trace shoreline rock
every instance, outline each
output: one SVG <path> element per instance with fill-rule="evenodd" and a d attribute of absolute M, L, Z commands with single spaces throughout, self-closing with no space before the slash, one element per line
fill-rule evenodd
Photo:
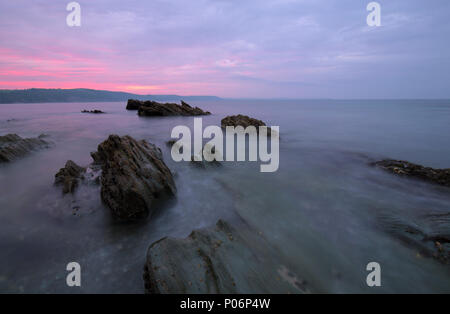
<path fill-rule="evenodd" d="M 406 161 L 386 159 L 387 160 L 383 160 L 371 163 L 371 165 L 378 167 L 393 174 L 404 177 L 412 178 L 436 184 L 445 186 L 450 187 L 450 169 L 435 169 L 430 167 L 426 167 Z"/>
<path fill-rule="evenodd" d="M 145 218 L 154 212 L 155 203 L 166 196 L 174 196 L 176 193 L 176 187 L 171 172 L 162 159 L 162 155 L 161 150 L 154 145 L 148 143 L 144 140 L 138 141 L 129 136 L 120 137 L 116 135 L 110 135 L 109 138 L 98 146 L 98 151 L 91 153 L 94 163 L 101 165 L 102 170 L 101 181 L 101 196 L 103 201 L 110 209 L 113 215 L 122 220 L 132 220 Z"/>
<path fill-rule="evenodd" d="M 36 138 L 23 138 L 15 134 L 8 134 L 4 136 L 0 136 L 0 163 L 13 161 L 23 157 L 34 151 L 38 149 L 44 148 L 48 148 L 50 145 L 50 143 L 42 139 L 46 136 L 43 134 Z"/>

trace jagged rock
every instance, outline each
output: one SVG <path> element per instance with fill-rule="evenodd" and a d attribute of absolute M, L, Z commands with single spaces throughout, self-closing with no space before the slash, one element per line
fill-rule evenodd
<path fill-rule="evenodd" d="M 207 115 L 211 114 L 197 107 L 192 107 L 183 101 L 182 101 L 180 105 L 173 103 L 160 103 L 153 101 L 147 101 L 129 100 L 127 106 L 127 110 L 138 110 L 139 116 L 194 116 Z"/>
<path fill-rule="evenodd" d="M 42 139 L 46 136 L 41 134 L 38 138 L 23 138 L 15 134 L 9 134 L 4 136 L 0 136 L 0 162 L 9 162 L 17 159 L 23 157 L 28 154 L 32 151 L 41 148 L 49 148 L 50 143 Z"/>
<path fill-rule="evenodd" d="M 287 269 L 277 257 L 276 251 L 273 251 L 263 237 L 244 227 L 235 228 L 220 219 L 215 228 L 193 231 L 189 237 L 185 239 L 164 238 L 152 244 L 148 250 L 146 263 L 144 269 L 144 280 L 147 293 L 180 293 L 184 294 L 229 293 L 303 293 L 310 292 L 308 284 Z"/>
<path fill-rule="evenodd" d="M 116 135 L 110 135 L 109 138 L 98 146 L 98 151 L 91 154 L 95 163 L 101 165 L 102 170 L 101 181 L 101 196 L 103 201 L 111 210 L 114 216 L 123 220 L 131 220 L 144 218 L 153 213 L 156 201 L 162 198 L 166 195 L 170 196 L 176 194 L 176 187 L 171 172 L 162 159 L 162 155 L 161 150 L 154 145 L 148 143 L 144 140 L 138 141 L 129 136 L 120 137 Z"/>
<path fill-rule="evenodd" d="M 63 185 L 63 194 L 73 193 L 77 187 L 81 178 L 82 178 L 83 174 L 87 169 L 80 166 L 70 160 L 66 162 L 65 167 L 60 169 L 60 170 L 55 176 L 55 185 Z"/>
<path fill-rule="evenodd" d="M 426 167 L 405 161 L 397 160 L 389 160 L 389 159 L 371 163 L 373 165 L 392 173 L 401 176 L 418 179 L 441 185 L 450 187 L 450 169 L 435 169 L 430 167 Z"/>
<path fill-rule="evenodd" d="M 97 110 L 89 110 L 91 111 L 87 110 L 83 110 L 80 112 L 85 113 L 100 114 L 104 114 L 105 112 L 95 109 Z"/>

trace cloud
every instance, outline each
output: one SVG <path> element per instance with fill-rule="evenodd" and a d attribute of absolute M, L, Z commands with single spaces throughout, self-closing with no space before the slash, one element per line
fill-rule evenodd
<path fill-rule="evenodd" d="M 155 91 L 163 93 L 194 94 L 213 94 L 232 97 L 356 97 L 450 97 L 450 91 L 441 83 L 450 80 L 450 45 L 448 41 L 450 30 L 447 13 L 450 9 L 450 3 L 445 0 L 436 0 L 428 3 L 421 0 L 401 1 L 380 1 L 382 8 L 382 27 L 370 28 L 366 23 L 366 1 L 342 0 L 248 0 L 239 2 L 228 0 L 201 0 L 191 1 L 173 0 L 131 1 L 105 0 L 79 0 L 82 10 L 82 27 L 70 28 L 64 23 L 67 13 L 65 1 L 43 0 L 16 0 L 0 2 L 0 88 L 51 87 L 90 87 L 141 92 Z M 374 84 L 378 85 L 376 91 L 369 89 Z"/>

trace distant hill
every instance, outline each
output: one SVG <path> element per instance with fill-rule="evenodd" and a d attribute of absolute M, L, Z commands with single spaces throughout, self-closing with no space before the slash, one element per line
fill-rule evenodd
<path fill-rule="evenodd" d="M 213 96 L 190 96 L 168 95 L 139 95 L 130 93 L 87 89 L 34 89 L 16 90 L 0 90 L 0 104 L 13 103 L 35 103 L 58 102 L 102 102 L 125 101 L 129 99 L 164 101 L 178 101 L 182 99 L 187 101 L 210 100 L 216 100 L 221 98 Z"/>

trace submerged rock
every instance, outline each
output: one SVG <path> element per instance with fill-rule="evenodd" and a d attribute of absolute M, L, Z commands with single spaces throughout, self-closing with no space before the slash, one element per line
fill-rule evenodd
<path fill-rule="evenodd" d="M 202 169 L 206 169 L 209 166 L 220 167 L 222 166 L 221 162 L 216 160 L 208 161 L 203 158 L 202 160 L 196 160 L 195 155 L 192 155 L 191 158 L 191 164 L 197 167 Z"/>
<path fill-rule="evenodd" d="M 101 165 L 102 170 L 101 181 L 101 196 L 103 201 L 111 210 L 114 216 L 123 220 L 132 220 L 146 217 L 153 213 L 156 201 L 166 196 L 171 196 L 176 194 L 176 187 L 171 172 L 162 159 L 162 155 L 161 150 L 154 145 L 148 143 L 144 140 L 138 141 L 129 136 L 120 137 L 116 135 L 110 135 L 109 138 L 98 146 L 98 151 L 91 154 L 95 163 Z"/>
<path fill-rule="evenodd" d="M 197 155 L 193 154 L 191 157 L 191 164 L 199 168 L 205 169 L 209 166 L 220 167 L 222 166 L 222 163 L 218 160 L 223 160 L 223 158 L 221 154 L 215 147 L 208 144 L 206 144 L 202 150 Z"/>
<path fill-rule="evenodd" d="M 409 247 L 417 251 L 418 257 L 422 257 L 434 258 L 445 264 L 450 264 L 450 212 L 446 213 L 432 213 L 418 216 L 413 218 L 405 219 L 401 217 L 381 216 L 379 218 L 383 229 Z"/>
<path fill-rule="evenodd" d="M 94 109 L 96 110 L 89 110 L 91 111 L 87 110 L 83 110 L 80 112 L 85 113 L 99 114 L 103 114 L 106 113 L 100 110 Z"/>
<path fill-rule="evenodd" d="M 87 169 L 80 166 L 70 160 L 66 162 L 65 167 L 60 169 L 60 170 L 55 176 L 55 185 L 63 185 L 63 194 L 73 193 L 77 187 L 83 175 L 86 170 Z"/>
<path fill-rule="evenodd" d="M 127 106 L 127 110 L 138 110 L 139 116 L 192 116 L 209 115 L 210 113 L 201 109 L 197 107 L 192 107 L 186 103 L 182 101 L 180 105 L 173 103 L 160 103 L 153 101 L 145 101 L 129 100 Z"/>
<path fill-rule="evenodd" d="M 405 161 L 397 160 L 388 160 L 373 162 L 372 165 L 376 166 L 387 171 L 400 176 L 419 179 L 425 181 L 441 185 L 450 187 L 450 169 L 435 169 L 430 167 L 426 167 Z"/>
<path fill-rule="evenodd" d="M 147 293 L 198 293 L 202 294 L 211 293 L 305 293 L 310 292 L 308 285 L 304 280 L 300 279 L 281 263 L 275 251 L 273 251 L 263 237 L 243 226 L 237 229 L 220 219 L 215 228 L 193 231 L 189 237 L 185 239 L 164 238 L 152 244 L 148 250 L 146 263 L 144 269 L 144 280 Z"/>
<path fill-rule="evenodd" d="M 4 136 L 0 136 L 0 162 L 10 162 L 17 159 L 25 156 L 34 150 L 42 148 L 49 148 L 50 143 L 44 140 L 45 135 L 41 135 L 37 138 L 23 138 L 15 134 L 9 134 Z"/>

